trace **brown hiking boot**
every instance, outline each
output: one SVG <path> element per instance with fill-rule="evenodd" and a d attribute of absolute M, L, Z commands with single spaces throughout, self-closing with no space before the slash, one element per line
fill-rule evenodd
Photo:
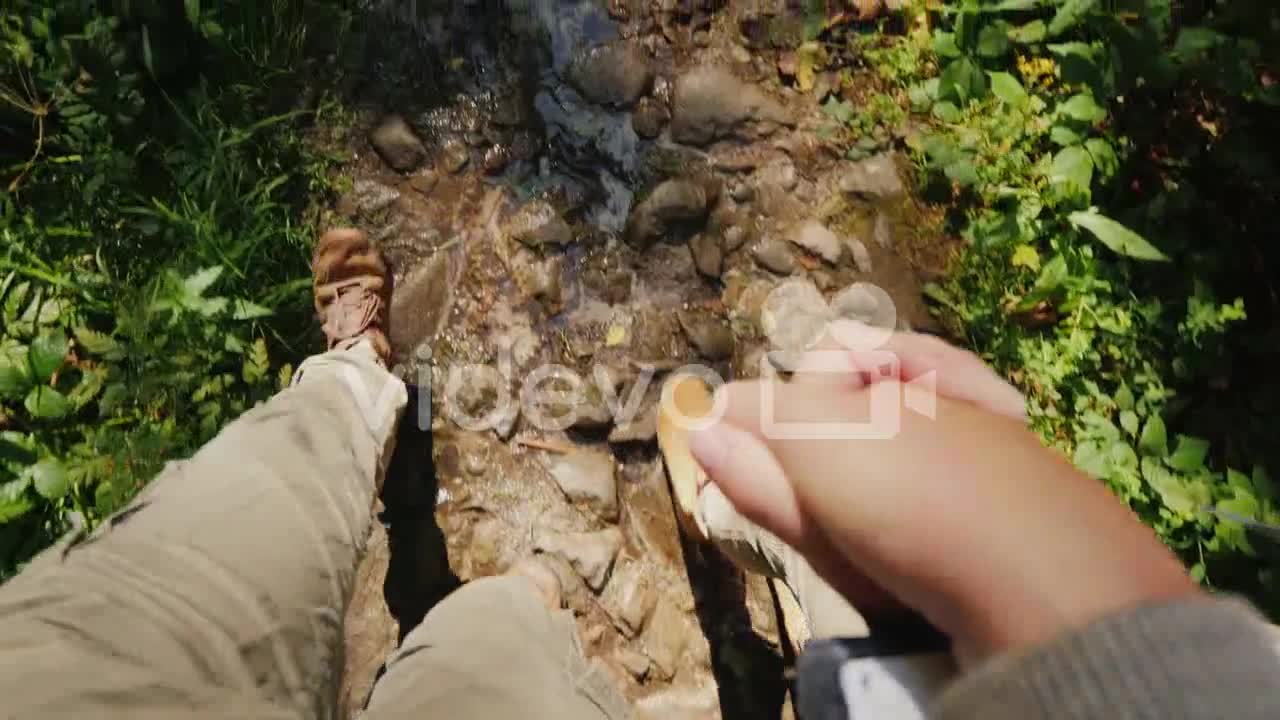
<path fill-rule="evenodd" d="M 367 339 L 384 365 L 388 364 L 390 346 L 387 333 L 392 281 L 385 259 L 362 231 L 347 228 L 330 230 L 320 238 L 313 261 L 315 305 L 330 349 L 347 349 Z"/>

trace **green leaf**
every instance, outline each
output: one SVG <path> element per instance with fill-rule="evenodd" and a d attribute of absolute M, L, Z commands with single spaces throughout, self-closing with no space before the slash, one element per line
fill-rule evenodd
<path fill-rule="evenodd" d="M 1261 465 L 1255 465 L 1252 472 L 1251 480 L 1256 492 L 1260 498 L 1267 499 L 1271 499 L 1276 497 L 1275 488 L 1267 472 L 1266 468 Z"/>
<path fill-rule="evenodd" d="M 35 386 L 25 398 L 24 405 L 28 413 L 34 418 L 46 420 L 55 420 L 63 417 L 70 411 L 70 403 L 64 395 L 55 389 L 45 386 Z"/>
<path fill-rule="evenodd" d="M 1069 217 L 1070 222 L 1077 227 L 1087 229 L 1102 243 L 1116 253 L 1141 260 L 1154 261 L 1169 261 L 1168 257 L 1139 235 L 1113 220 L 1095 212 L 1074 212 Z"/>
<path fill-rule="evenodd" d="M 936 32 L 933 37 L 932 44 L 932 49 L 935 54 L 942 58 L 953 59 L 961 57 L 963 54 L 956 42 L 956 38 L 954 33 L 942 32 Z"/>
<path fill-rule="evenodd" d="M 0 351 L 0 399 L 15 399 L 23 397 L 33 385 L 30 369 L 26 356 L 26 348 L 20 346 L 9 351 Z"/>
<path fill-rule="evenodd" d="M 976 168 L 972 161 L 968 159 L 961 159 L 949 165 L 945 168 L 944 173 L 949 179 L 961 185 L 968 186 L 977 185 L 980 181 Z"/>
<path fill-rule="evenodd" d="M 80 326 L 73 329 L 73 334 L 79 346 L 92 355 L 105 355 L 117 349 L 118 343 L 109 335 Z"/>
<path fill-rule="evenodd" d="M 1168 444 L 1166 427 L 1159 415 L 1153 415 L 1148 421 L 1139 440 L 1139 448 L 1144 455 L 1162 458 L 1168 454 Z"/>
<path fill-rule="evenodd" d="M 54 459 L 47 458 L 33 465 L 24 473 L 25 477 L 29 478 L 37 492 L 43 497 L 50 500 L 57 500 L 67 493 L 70 484 L 69 475 L 62 463 Z"/>
<path fill-rule="evenodd" d="M 1133 410 L 1135 405 L 1135 399 L 1131 390 L 1127 385 L 1121 385 L 1115 394 L 1113 399 L 1116 403 L 1118 408 L 1122 410 Z"/>
<path fill-rule="evenodd" d="M 1167 460 L 1169 466 L 1178 471 L 1190 474 L 1202 470 L 1210 445 L 1207 440 L 1195 437 L 1179 435 L 1177 439 L 1177 444 L 1173 452 Z"/>
<path fill-rule="evenodd" d="M 1109 178 L 1119 171 L 1120 163 L 1119 159 L 1111 143 L 1103 138 L 1091 138 L 1085 142 L 1085 147 L 1094 161 L 1095 166 L 1102 174 L 1104 178 Z"/>
<path fill-rule="evenodd" d="M 35 339 L 31 344 L 28 356 L 31 364 L 33 379 L 36 383 L 46 384 L 63 365 L 68 349 L 68 341 L 65 333 L 61 329 L 48 332 Z"/>
<path fill-rule="evenodd" d="M 823 112 L 832 117 L 845 124 L 852 122 L 856 114 L 852 102 L 846 100 L 842 101 L 837 101 L 835 96 L 831 96 L 822 107 Z"/>
<path fill-rule="evenodd" d="M 143 64 L 150 74 L 155 75 L 154 61 L 148 26 L 144 24 L 141 31 L 142 41 Z"/>
<path fill-rule="evenodd" d="M 1121 410 L 1119 417 L 1119 421 L 1122 428 L 1132 436 L 1136 436 L 1139 428 L 1140 422 L 1138 415 L 1133 410 Z"/>
<path fill-rule="evenodd" d="M 954 103 L 947 101 L 934 103 L 931 112 L 933 116 L 944 122 L 953 124 L 958 123 L 962 120 L 962 115 L 960 110 Z"/>
<path fill-rule="evenodd" d="M 29 479 L 22 478 L 0 484 L 0 524 L 8 523 L 25 515 L 35 507 L 35 503 L 26 492 L 31 483 Z"/>
<path fill-rule="evenodd" d="M 1073 96 L 1058 106 L 1057 110 L 1060 114 L 1080 122 L 1091 124 L 1099 122 L 1107 117 L 1107 111 L 1096 102 L 1090 93 L 1080 93 Z"/>
<path fill-rule="evenodd" d="M 1100 0 L 1068 0 L 1059 8 L 1048 27 L 1048 36 L 1055 37 L 1079 24 L 1097 4 Z"/>
<path fill-rule="evenodd" d="M 1200 508 L 1198 500 L 1201 493 L 1192 491 L 1183 478 L 1177 476 L 1150 457 L 1141 462 L 1142 475 L 1149 485 L 1156 491 L 1165 507 L 1183 519 L 1191 519 Z"/>
<path fill-rule="evenodd" d="M 962 57 L 949 63 L 942 73 L 939 79 L 938 98 L 953 100 L 962 105 L 967 104 L 970 100 L 983 98 L 986 91 L 986 78 L 984 74 L 974 61 L 967 57 Z"/>
<path fill-rule="evenodd" d="M 232 316 L 234 320 L 250 320 L 273 316 L 273 310 L 271 309 L 243 299 L 234 300 Z"/>
<path fill-rule="evenodd" d="M 1002 102 L 1015 109 L 1022 109 L 1027 105 L 1028 95 L 1022 83 L 1014 76 L 1006 72 L 989 72 L 992 94 Z"/>
<path fill-rule="evenodd" d="M 1050 140 L 1060 147 L 1066 147 L 1080 144 L 1083 138 L 1075 130 L 1063 125 L 1054 125 L 1050 131 Z"/>
<path fill-rule="evenodd" d="M 1107 458 L 1103 455 L 1099 446 L 1095 442 L 1087 441 L 1077 445 L 1073 458 L 1073 463 L 1079 470 L 1096 479 L 1102 479 L 1108 474 L 1109 468 Z"/>
<path fill-rule="evenodd" d="M 1172 51 L 1173 55 L 1184 61 L 1203 54 L 1227 42 L 1228 37 L 1217 31 L 1207 27 L 1194 26 L 1192 27 L 1185 27 L 1180 31 Z"/>
<path fill-rule="evenodd" d="M 1049 179 L 1052 184 L 1073 186 L 1081 191 L 1088 192 L 1091 187 L 1093 167 L 1092 158 L 1084 148 L 1079 146 L 1071 146 L 1063 149 L 1054 157 L 1050 169 Z"/>
<path fill-rule="evenodd" d="M 1010 29 L 1008 34 L 1009 39 L 1016 43 L 1025 44 L 1031 44 L 1041 42 L 1047 37 L 1047 24 L 1042 20 L 1035 20 L 1024 25 Z"/>
<path fill-rule="evenodd" d="M 1251 478 L 1238 471 L 1228 468 L 1226 475 L 1226 485 L 1234 490 L 1237 495 L 1242 492 L 1251 494 L 1253 490 Z"/>
<path fill-rule="evenodd" d="M 184 0 L 186 15 L 188 21 L 193 28 L 197 27 L 200 21 L 200 0 Z"/>
<path fill-rule="evenodd" d="M 191 297 L 197 298 L 203 295 L 206 290 L 219 278 L 223 271 L 223 266 L 213 266 L 201 270 L 184 279 L 182 282 L 184 291 Z"/>
<path fill-rule="evenodd" d="M 979 56 L 987 58 L 998 58 L 1004 56 L 1010 48 L 1010 41 L 1008 36 L 1009 24 L 1001 21 L 984 26 L 979 33 L 977 44 L 977 52 Z"/>

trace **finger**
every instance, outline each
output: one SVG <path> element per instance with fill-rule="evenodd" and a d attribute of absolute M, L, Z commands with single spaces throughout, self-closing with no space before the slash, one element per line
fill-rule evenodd
<path fill-rule="evenodd" d="M 938 393 L 951 398 L 970 402 L 985 410 L 1021 421 L 1026 422 L 1026 402 L 1021 392 L 1000 376 L 975 354 L 956 347 L 939 338 L 924 334 L 903 332 L 893 334 L 885 348 L 896 354 L 901 365 L 902 380 L 909 382 L 920 379 L 931 373 L 935 374 Z"/>
<path fill-rule="evenodd" d="M 845 345 L 838 340 L 830 333 L 826 333 L 818 345 L 802 355 L 792 378 L 793 383 L 808 384 L 855 390 L 867 384 L 853 356 Z"/>
<path fill-rule="evenodd" d="M 766 445 L 753 434 L 722 420 L 704 429 L 691 431 L 689 440 L 690 448 L 696 460 L 710 479 L 741 514 L 793 546 L 798 546 L 805 534 L 805 524 L 792 487 L 778 462 Z"/>

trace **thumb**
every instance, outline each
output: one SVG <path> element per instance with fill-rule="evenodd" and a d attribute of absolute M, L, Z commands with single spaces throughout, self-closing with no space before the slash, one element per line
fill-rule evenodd
<path fill-rule="evenodd" d="M 800 545 L 804 532 L 803 515 L 791 484 L 772 451 L 755 435 L 721 419 L 708 427 L 690 432 L 689 445 L 694 457 L 710 479 L 742 515 L 793 546 Z"/>

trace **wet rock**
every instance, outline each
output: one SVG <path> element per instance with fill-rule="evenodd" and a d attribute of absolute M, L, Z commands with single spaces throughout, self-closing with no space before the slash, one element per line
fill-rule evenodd
<path fill-rule="evenodd" d="M 658 596 L 651 577 L 646 572 L 645 565 L 638 561 L 620 563 L 609 586 L 602 597 L 602 605 L 618 629 L 627 637 L 634 637 L 642 632 L 657 603 Z"/>
<path fill-rule="evenodd" d="M 871 255 L 866 246 L 861 240 L 855 237 L 847 237 L 845 241 L 856 266 L 860 273 L 871 273 L 873 270 Z"/>
<path fill-rule="evenodd" d="M 501 230 L 505 236 L 531 247 L 536 248 L 546 245 L 564 246 L 573 240 L 572 229 L 553 206 L 545 200 L 535 199 L 528 202 L 503 224 Z"/>
<path fill-rule="evenodd" d="M 372 180 L 362 179 L 355 182 L 351 192 L 343 203 L 362 215 L 373 215 L 386 209 L 394 203 L 400 196 L 400 192 L 393 188 Z"/>
<path fill-rule="evenodd" d="M 369 137 L 370 143 L 383 161 L 397 171 L 408 172 L 420 166 L 427 156 L 426 148 L 405 119 L 398 115 L 390 115 L 385 118 L 374 128 Z"/>
<path fill-rule="evenodd" d="M 497 174 L 502 172 L 508 165 L 511 159 L 511 151 L 507 146 L 501 145 L 494 145 L 485 151 L 482 160 L 482 167 L 487 174 Z"/>
<path fill-rule="evenodd" d="M 716 362 L 727 359 L 733 355 L 734 337 L 728 326 L 713 316 L 706 314 L 694 314 L 682 312 L 677 315 L 681 326 L 691 343 L 701 356 L 712 362 Z"/>
<path fill-rule="evenodd" d="M 858 162 L 845 171 L 839 181 L 839 188 L 843 193 L 874 199 L 881 199 L 902 196 L 906 191 L 891 153 L 884 153 Z"/>
<path fill-rule="evenodd" d="M 897 323 L 897 315 L 895 303 L 886 291 L 872 283 L 860 282 L 849 286 L 834 296 L 831 302 L 831 311 L 836 317 L 858 321 L 874 327 L 893 329 Z"/>
<path fill-rule="evenodd" d="M 689 239 L 689 247 L 696 267 L 700 273 L 710 278 L 718 279 L 723 271 L 724 251 L 720 239 L 710 232 L 696 234 Z"/>
<path fill-rule="evenodd" d="M 632 677 L 638 681 L 642 680 L 648 675 L 651 663 L 648 657 L 636 651 L 621 647 L 615 651 L 614 658 L 618 665 L 622 668 Z"/>
<path fill-rule="evenodd" d="M 409 180 L 409 186 L 415 191 L 425 196 L 429 196 L 433 191 L 437 185 L 439 180 L 439 174 L 433 170 L 427 170 L 419 174 L 412 176 Z"/>
<path fill-rule="evenodd" d="M 664 237 L 678 225 L 697 226 L 706 218 L 709 203 L 708 190 L 705 184 L 692 180 L 667 180 L 660 184 L 632 211 L 626 226 L 625 236 L 628 243 L 639 248 L 646 248 Z"/>
<path fill-rule="evenodd" d="M 440 153 L 440 164 L 448 173 L 457 174 L 470 162 L 470 151 L 466 143 L 456 138 L 450 138 L 442 145 Z"/>
<path fill-rule="evenodd" d="M 569 500 L 584 505 L 606 520 L 612 522 L 618 519 L 619 513 L 615 462 L 610 454 L 596 450 L 582 449 L 551 458 L 548 465 L 548 471 Z"/>
<path fill-rule="evenodd" d="M 782 106 L 758 87 L 742 81 L 726 69 L 704 64 L 689 71 L 678 79 L 673 92 L 671 134 L 674 141 L 695 145 L 705 145 L 717 139 L 740 134 L 748 123 L 763 123 L 767 125 L 790 125 L 790 120 Z"/>
<path fill-rule="evenodd" d="M 618 108 L 631 106 L 648 91 L 653 80 L 653 72 L 647 55 L 637 43 L 623 40 L 587 49 L 571 62 L 567 71 L 567 79 L 576 90 L 593 103 Z"/>
<path fill-rule="evenodd" d="M 791 275 L 797 268 L 797 263 L 791 249 L 787 244 L 772 238 L 766 238 L 752 248 L 752 255 L 761 266 L 773 272 L 783 275 Z"/>
<path fill-rule="evenodd" d="M 796 354 L 808 349 L 821 338 L 831 317 L 831 309 L 816 286 L 810 281 L 798 278 L 783 283 L 769 293 L 760 312 L 761 328 L 774 349 L 789 355 L 788 359 L 794 360 Z"/>
<path fill-rule="evenodd" d="M 641 638 L 644 651 L 654 663 L 661 677 L 668 680 L 674 676 L 680 659 L 686 648 L 692 631 L 685 616 L 672 601 L 666 598 L 661 598 Z"/>
<path fill-rule="evenodd" d="M 658 137 L 670 119 L 670 113 L 666 106 L 653 98 L 646 97 L 641 99 L 632 115 L 632 127 L 641 138 L 652 139 Z"/>
<path fill-rule="evenodd" d="M 811 220 L 802 223 L 794 228 L 789 236 L 791 242 L 820 257 L 827 262 L 834 264 L 840 259 L 843 251 L 843 245 L 839 237 L 824 225 L 816 221 Z"/>
<path fill-rule="evenodd" d="M 408 272 L 404 279 L 396 283 L 395 292 L 392 299 L 390 317 L 391 321 L 390 338 L 394 352 L 394 358 L 397 363 L 418 362 L 416 351 L 436 337 L 454 305 L 454 289 L 449 272 L 449 253 L 441 252 L 432 256 L 424 265 Z"/>
<path fill-rule="evenodd" d="M 658 407 L 656 402 L 650 404 L 628 422 L 618 424 L 611 432 L 608 437 L 609 443 L 649 443 L 655 440 L 657 432 L 657 421 Z"/>
<path fill-rule="evenodd" d="M 614 526 L 598 532 L 582 533 L 558 533 L 546 532 L 535 544 L 536 548 L 543 552 L 560 556 L 567 561 L 592 590 L 598 593 L 604 588 L 609 579 L 609 574 L 623 542 L 622 532 Z"/>
<path fill-rule="evenodd" d="M 873 233 L 876 243 L 882 248 L 888 249 L 893 245 L 892 228 L 890 218 L 884 213 L 878 213 L 875 223 Z"/>
<path fill-rule="evenodd" d="M 751 233 L 745 225 L 733 225 L 725 229 L 723 236 L 724 247 L 726 252 L 732 252 L 736 251 L 746 244 L 750 238 Z"/>

